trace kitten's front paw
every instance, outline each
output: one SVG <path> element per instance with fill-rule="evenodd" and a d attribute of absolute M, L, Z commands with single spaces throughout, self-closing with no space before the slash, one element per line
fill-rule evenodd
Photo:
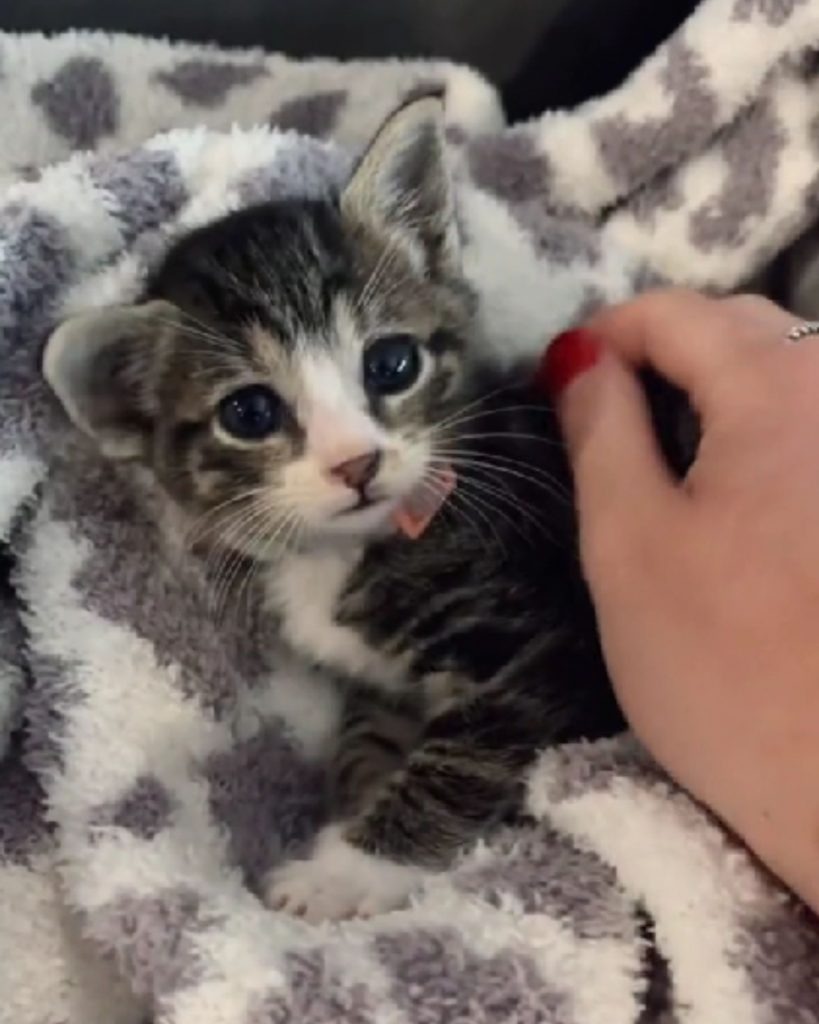
<path fill-rule="evenodd" d="M 343 836 L 338 826 L 329 826 L 320 833 L 311 859 L 291 862 L 272 872 L 266 883 L 265 901 L 270 908 L 302 917 L 309 922 L 334 921 L 357 917 L 367 917 L 397 909 L 405 904 L 422 876 L 420 869 L 402 865 L 367 853 L 350 844 Z"/>

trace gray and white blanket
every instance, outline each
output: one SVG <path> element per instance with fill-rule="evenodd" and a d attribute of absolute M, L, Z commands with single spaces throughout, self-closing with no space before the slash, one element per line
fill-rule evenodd
<path fill-rule="evenodd" d="M 266 652 L 243 622 L 215 621 L 200 566 L 166 563 L 151 524 L 118 476 L 91 455 L 66 459 L 66 425 L 37 377 L 37 352 L 51 325 L 69 310 L 131 298 L 171 237 L 230 208 L 268 197 L 323 193 L 335 187 L 383 115 L 414 90 L 443 85 L 469 274 L 481 297 L 481 340 L 498 356 L 537 351 L 543 340 L 603 301 L 619 299 L 662 279 L 726 292 L 751 279 L 811 221 L 819 202 L 819 83 L 811 47 L 819 48 L 819 4 L 812 0 L 705 0 L 691 20 L 615 93 L 573 111 L 506 128 L 493 90 L 472 72 L 440 63 L 297 63 L 278 57 L 95 35 L 0 38 L 0 550 L 11 571 L 0 585 L 0 1020 L 4 1024 L 707 1024 L 819 1021 L 819 928 L 806 910 L 779 888 L 711 818 L 675 789 L 628 738 L 546 752 L 532 774 L 528 797 L 532 826 L 501 834 L 447 875 L 431 877 L 412 908 L 383 918 L 315 929 L 264 909 L 254 893 L 264 869 L 305 845 L 321 817 L 321 753 L 333 708 L 323 682 L 277 652 Z"/>

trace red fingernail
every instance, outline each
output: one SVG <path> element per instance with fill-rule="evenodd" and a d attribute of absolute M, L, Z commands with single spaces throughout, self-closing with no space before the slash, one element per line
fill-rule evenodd
<path fill-rule="evenodd" d="M 536 384 L 548 393 L 552 399 L 557 399 L 571 382 L 578 376 L 592 368 L 600 359 L 601 347 L 596 338 L 586 330 L 581 328 L 568 331 L 555 338 L 548 347 L 541 361 L 536 374 Z"/>

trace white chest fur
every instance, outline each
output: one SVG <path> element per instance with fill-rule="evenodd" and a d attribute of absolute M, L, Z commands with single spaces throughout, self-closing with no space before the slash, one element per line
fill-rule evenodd
<path fill-rule="evenodd" d="M 402 686 L 405 668 L 399 660 L 387 657 L 368 645 L 358 632 L 334 621 L 339 597 L 360 556 L 360 551 L 355 553 L 329 551 L 305 555 L 293 555 L 270 569 L 267 586 L 268 600 L 281 619 L 283 638 L 300 654 L 381 689 L 396 690 Z"/>

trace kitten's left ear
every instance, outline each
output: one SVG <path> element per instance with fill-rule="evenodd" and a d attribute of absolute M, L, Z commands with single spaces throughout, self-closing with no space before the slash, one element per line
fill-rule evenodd
<path fill-rule="evenodd" d="M 429 272 L 456 272 L 459 264 L 459 244 L 451 177 L 447 166 L 443 119 L 443 103 L 440 97 L 429 95 L 410 102 L 387 119 L 358 163 L 341 197 L 342 214 L 354 226 L 359 225 L 392 243 L 403 243 L 411 256 L 421 259 Z"/>

